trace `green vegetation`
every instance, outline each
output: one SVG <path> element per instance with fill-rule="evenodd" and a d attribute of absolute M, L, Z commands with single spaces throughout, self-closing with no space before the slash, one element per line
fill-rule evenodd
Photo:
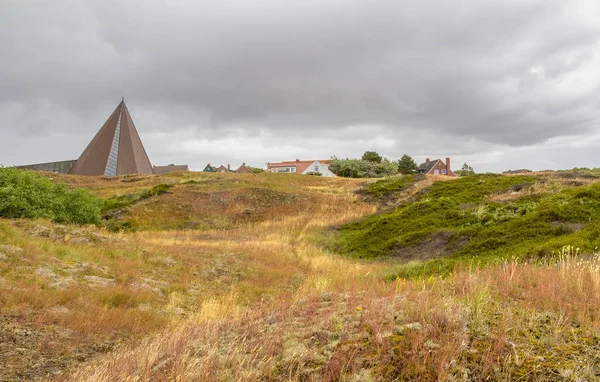
<path fill-rule="evenodd" d="M 556 172 L 557 175 L 564 178 L 600 178 L 600 168 L 575 168 L 568 170 L 558 170 L 556 171 L 548 170 L 548 172 Z"/>
<path fill-rule="evenodd" d="M 259 173 L 263 173 L 266 171 L 262 168 L 259 168 L 250 166 L 246 166 L 251 169 L 253 173 L 257 174 Z"/>
<path fill-rule="evenodd" d="M 374 151 L 365 151 L 361 159 L 364 161 L 367 161 L 377 163 L 381 163 L 383 159 L 381 155 Z"/>
<path fill-rule="evenodd" d="M 405 154 L 399 159 L 398 164 L 398 170 L 400 174 L 412 174 L 417 173 L 418 169 L 418 167 L 414 159 L 406 154 Z"/>
<path fill-rule="evenodd" d="M 475 173 L 474 169 L 466 163 L 465 162 L 460 170 L 455 170 L 454 172 L 457 176 L 461 176 L 474 175 Z"/>
<path fill-rule="evenodd" d="M 366 191 L 367 195 L 372 195 L 376 197 L 381 197 L 391 193 L 395 193 L 403 190 L 413 182 L 415 181 L 415 177 L 410 175 L 403 175 L 401 176 L 393 176 L 382 179 L 369 184 L 368 185 Z"/>
<path fill-rule="evenodd" d="M 116 196 L 105 200 L 102 209 L 103 213 L 111 210 L 123 208 L 131 205 L 142 200 L 149 198 L 153 196 L 164 194 L 173 186 L 169 184 L 160 184 L 155 186 L 150 189 L 138 194 L 128 194 L 120 196 Z"/>
<path fill-rule="evenodd" d="M 565 189 L 558 188 L 541 192 L 527 192 L 539 179 L 533 176 L 472 175 L 451 181 L 437 182 L 419 194 L 415 201 L 398 206 L 391 210 L 342 227 L 335 244 L 336 250 L 353 258 L 374 258 L 384 256 L 394 256 L 406 261 L 417 260 L 400 265 L 395 271 L 395 276 L 410 277 L 450 273 L 457 265 L 480 265 L 499 264 L 511 259 L 534 259 L 545 258 L 564 245 L 571 244 L 589 252 L 594 250 L 600 243 L 600 183 Z M 374 183 L 369 186 L 371 193 L 378 195 L 388 192 L 395 184 L 391 181 L 379 184 Z M 488 196 L 503 194 L 510 196 L 507 200 L 496 201 Z M 406 187 L 404 183 L 397 181 L 398 188 Z"/>
<path fill-rule="evenodd" d="M 0 168 L 0 216 L 8 218 L 46 218 L 62 223 L 68 223 L 91 224 L 98 223 L 100 219 L 101 200 L 85 189 L 77 189 L 71 190 L 64 185 L 54 183 L 45 176 L 31 171 L 18 170 L 14 168 Z"/>
<path fill-rule="evenodd" d="M 329 169 L 335 174 L 342 177 L 353 178 L 379 178 L 398 174 L 397 164 L 392 162 L 385 158 L 379 163 L 370 160 L 354 159 L 340 159 L 334 158 L 329 165 Z"/>
<path fill-rule="evenodd" d="M 559 173 L 515 177 L 485 175 L 461 177 L 394 176 L 372 181 L 279 174 L 183 173 L 106 178 L 48 174 L 49 181 L 87 188 L 113 206 L 127 207 L 110 211 L 107 226 L 56 224 L 44 219 L 0 219 L 0 313 L 4 342 L 0 380 L 103 380 L 206 380 L 217 374 L 228 380 L 557 380 L 597 380 L 599 314 L 593 308 L 600 305 L 600 253 L 589 249 L 599 243 L 600 181 L 593 177 Z M 396 261 L 360 261 L 326 252 L 313 241 L 320 231 L 372 215 L 344 234 L 357 240 L 345 243 L 347 251 L 361 240 L 405 263 L 395 268 Z M 453 271 L 450 276 L 385 282 L 391 265 L 394 276 L 416 276 Z M 137 232 L 112 233 L 104 228 L 111 224 L 137 224 Z M 359 190 L 368 200 L 355 200 Z M 412 258 L 422 262 L 405 265 Z M 383 214 L 372 216 L 377 207 Z"/>

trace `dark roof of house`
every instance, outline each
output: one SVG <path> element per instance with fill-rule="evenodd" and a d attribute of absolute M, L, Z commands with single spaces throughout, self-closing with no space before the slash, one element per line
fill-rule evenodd
<path fill-rule="evenodd" d="M 216 172 L 218 168 L 217 168 L 213 166 L 210 163 L 206 165 L 203 171 L 206 172 Z M 210 170 L 212 171 L 208 171 L 208 169 Z"/>
<path fill-rule="evenodd" d="M 169 165 L 167 166 L 153 166 L 154 175 L 155 174 L 159 175 L 164 174 L 171 172 L 178 171 L 189 171 L 189 169 L 188 165 Z"/>
<path fill-rule="evenodd" d="M 435 165 L 439 160 L 440 159 L 436 159 L 432 160 L 428 161 L 430 162 L 425 162 L 419 165 L 418 167 L 418 171 L 421 172 L 428 173 Z"/>
<path fill-rule="evenodd" d="M 234 172 L 236 171 L 232 170 L 229 168 L 223 165 L 220 166 L 220 167 L 216 169 L 216 172 Z"/>
<path fill-rule="evenodd" d="M 97 176 L 115 176 L 129 174 L 153 174 L 153 168 L 123 99 L 83 152 L 71 170 L 70 174 Z"/>

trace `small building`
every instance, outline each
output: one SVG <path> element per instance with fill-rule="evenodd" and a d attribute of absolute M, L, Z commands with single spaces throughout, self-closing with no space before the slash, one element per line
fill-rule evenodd
<path fill-rule="evenodd" d="M 47 172 L 60 173 L 68 174 L 71 170 L 77 161 L 78 160 L 70 160 L 66 161 L 53 162 L 34 164 L 30 165 L 16 166 L 17 169 L 39 171 L 43 171 Z"/>
<path fill-rule="evenodd" d="M 177 165 L 171 164 L 167 166 L 153 166 L 153 173 L 157 175 L 160 175 L 165 174 L 170 172 L 181 171 L 189 171 L 189 166 L 187 165 Z"/>
<path fill-rule="evenodd" d="M 207 164 L 203 170 L 203 172 L 217 172 L 218 168 L 213 166 L 209 163 L 210 164 Z"/>
<path fill-rule="evenodd" d="M 271 172 L 305 174 L 320 174 L 326 177 L 335 177 L 336 175 L 329 170 L 329 160 L 301 160 L 297 159 L 294 161 L 286 161 L 275 163 L 267 163 L 267 171 Z"/>
<path fill-rule="evenodd" d="M 224 165 L 222 165 L 218 168 L 217 168 L 216 172 L 226 172 L 224 173 L 231 172 L 236 172 L 232 170 L 231 169 L 229 163 L 226 168 Z"/>
<path fill-rule="evenodd" d="M 222 165 L 218 167 L 214 166 L 209 163 L 210 164 L 207 164 L 203 170 L 203 172 L 214 172 L 235 173 L 253 173 L 253 171 L 244 163 L 236 170 L 232 170 L 230 164 L 226 166 Z"/>
<path fill-rule="evenodd" d="M 234 171 L 237 173 L 253 173 L 252 169 L 247 166 L 246 167 L 245 161 L 239 168 Z"/>
<path fill-rule="evenodd" d="M 439 159 L 431 160 L 427 157 L 426 161 L 418 166 L 418 172 L 422 174 L 431 175 L 444 175 L 449 176 L 456 177 L 450 166 L 450 158 L 446 158 L 445 162 Z"/>

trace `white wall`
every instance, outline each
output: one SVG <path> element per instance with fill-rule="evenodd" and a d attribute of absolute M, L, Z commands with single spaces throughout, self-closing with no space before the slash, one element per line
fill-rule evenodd
<path fill-rule="evenodd" d="M 335 177 L 336 175 L 329 170 L 329 168 L 328 164 L 325 164 L 318 161 L 314 161 L 302 174 L 306 174 L 310 172 L 318 172 L 322 174 L 322 176 L 327 177 Z M 318 169 L 314 168 L 318 167 Z"/>

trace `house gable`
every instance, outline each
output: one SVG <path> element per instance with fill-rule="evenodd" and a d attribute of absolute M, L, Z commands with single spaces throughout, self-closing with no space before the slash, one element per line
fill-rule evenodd
<path fill-rule="evenodd" d="M 450 167 L 450 158 L 446 158 L 446 163 L 440 159 L 430 160 L 429 159 L 423 163 L 418 166 L 418 172 L 423 174 L 432 175 L 442 175 L 455 177 L 456 176 Z"/>
<path fill-rule="evenodd" d="M 296 161 L 286 161 L 275 163 L 267 162 L 267 171 L 272 172 L 294 173 L 303 174 L 318 172 L 327 177 L 335 177 L 336 175 L 331 172 L 328 168 L 330 160 L 301 160 L 297 159 Z M 315 172 L 315 167 L 319 169 Z"/>
<path fill-rule="evenodd" d="M 442 164 L 440 159 L 436 160 L 430 168 L 427 174 L 432 175 L 439 175 L 441 174 Z M 437 174 L 435 173 L 436 169 L 438 171 Z"/>
<path fill-rule="evenodd" d="M 209 163 L 204 169 L 203 172 L 215 172 L 218 170 L 216 169 Z"/>
<path fill-rule="evenodd" d="M 336 175 L 329 170 L 329 165 L 328 163 L 324 163 L 325 161 L 316 160 L 303 167 L 304 171 L 301 172 L 301 174 L 320 173 L 322 176 L 327 177 L 336 177 Z"/>
<path fill-rule="evenodd" d="M 237 173 L 253 173 L 253 171 L 244 163 L 236 170 L 234 171 Z"/>

